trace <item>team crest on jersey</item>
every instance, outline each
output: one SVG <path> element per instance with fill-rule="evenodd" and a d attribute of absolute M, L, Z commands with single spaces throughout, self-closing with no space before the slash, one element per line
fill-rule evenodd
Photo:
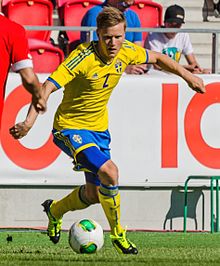
<path fill-rule="evenodd" d="M 82 144 L 82 137 L 79 135 L 73 135 L 73 140 L 77 143 Z"/>
<path fill-rule="evenodd" d="M 122 62 L 119 60 L 117 60 L 115 64 L 115 68 L 118 73 L 121 73 L 122 71 Z"/>

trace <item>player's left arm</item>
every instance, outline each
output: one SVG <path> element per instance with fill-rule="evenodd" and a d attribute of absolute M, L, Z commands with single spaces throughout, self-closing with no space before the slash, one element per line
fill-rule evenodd
<path fill-rule="evenodd" d="M 148 63 L 160 65 L 159 66 L 166 71 L 170 72 L 179 76 L 183 78 L 188 84 L 190 88 L 199 93 L 204 93 L 205 91 L 205 87 L 202 79 L 197 76 L 194 75 L 182 66 L 172 59 L 166 55 L 164 55 L 160 53 L 148 50 Z"/>

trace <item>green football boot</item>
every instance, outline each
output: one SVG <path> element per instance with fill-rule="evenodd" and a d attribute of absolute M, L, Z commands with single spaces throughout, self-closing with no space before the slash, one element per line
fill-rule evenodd
<path fill-rule="evenodd" d="M 126 234 L 126 229 L 125 231 L 124 229 L 122 233 L 118 235 L 115 229 L 115 235 L 110 235 L 111 240 L 113 245 L 114 246 L 118 253 L 123 254 L 138 254 L 138 252 L 137 248 L 131 241 L 127 239 Z"/>
<path fill-rule="evenodd" d="M 52 205 L 55 201 L 54 201 L 50 199 L 48 200 L 47 200 L 41 204 L 44 208 L 44 212 L 45 211 L 47 215 L 49 220 L 48 224 L 47 233 L 51 241 L 55 244 L 56 244 L 59 242 L 61 230 L 62 223 L 62 219 L 57 219 L 51 214 L 50 209 Z"/>

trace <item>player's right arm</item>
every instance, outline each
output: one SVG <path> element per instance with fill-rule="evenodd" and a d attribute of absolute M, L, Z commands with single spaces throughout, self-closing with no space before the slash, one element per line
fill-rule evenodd
<path fill-rule="evenodd" d="M 30 105 L 30 106 L 25 120 L 22 122 L 17 123 L 17 124 L 10 128 L 9 132 L 15 139 L 19 139 L 27 135 L 29 131 L 33 126 L 37 118 L 39 113 L 36 110 L 33 104 Z M 57 90 L 57 87 L 51 81 L 47 80 L 42 86 L 42 97 L 46 103 L 50 95 L 53 91 Z"/>
<path fill-rule="evenodd" d="M 13 33 L 9 34 L 10 37 L 8 37 L 10 44 L 10 48 L 8 48 L 10 51 L 10 58 L 12 65 L 12 70 L 20 74 L 24 88 L 30 93 L 32 94 L 32 102 L 34 106 L 38 112 L 44 112 L 46 109 L 46 105 L 41 96 L 41 84 L 40 84 L 37 76 L 34 72 L 33 68 L 33 64 L 29 50 L 28 45 L 28 41 L 24 27 L 12 21 L 8 21 L 8 25 L 13 29 Z"/>
<path fill-rule="evenodd" d="M 168 56 L 160 53 L 149 50 L 148 51 L 149 58 L 148 63 L 157 64 L 163 69 L 179 76 L 183 78 L 188 84 L 190 88 L 199 93 L 204 93 L 205 91 L 205 87 L 202 79 L 197 76 L 194 75 Z"/>

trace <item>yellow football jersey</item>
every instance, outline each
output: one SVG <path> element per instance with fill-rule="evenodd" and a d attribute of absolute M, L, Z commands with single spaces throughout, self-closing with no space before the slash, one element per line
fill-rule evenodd
<path fill-rule="evenodd" d="M 108 115 L 107 104 L 112 91 L 119 81 L 119 80 L 127 65 L 132 64 L 136 64 L 147 63 L 148 59 L 148 54 L 145 49 L 125 40 L 120 51 L 111 63 L 104 62 L 97 52 L 97 42 L 86 43 L 79 45 L 57 69 L 56 71 L 52 73 L 48 79 L 51 81 L 59 88 L 64 86 L 64 94 L 63 99 L 56 112 L 54 122 L 54 128 L 58 130 L 67 129 L 84 129 L 96 131 L 105 131 L 108 127 Z"/>

